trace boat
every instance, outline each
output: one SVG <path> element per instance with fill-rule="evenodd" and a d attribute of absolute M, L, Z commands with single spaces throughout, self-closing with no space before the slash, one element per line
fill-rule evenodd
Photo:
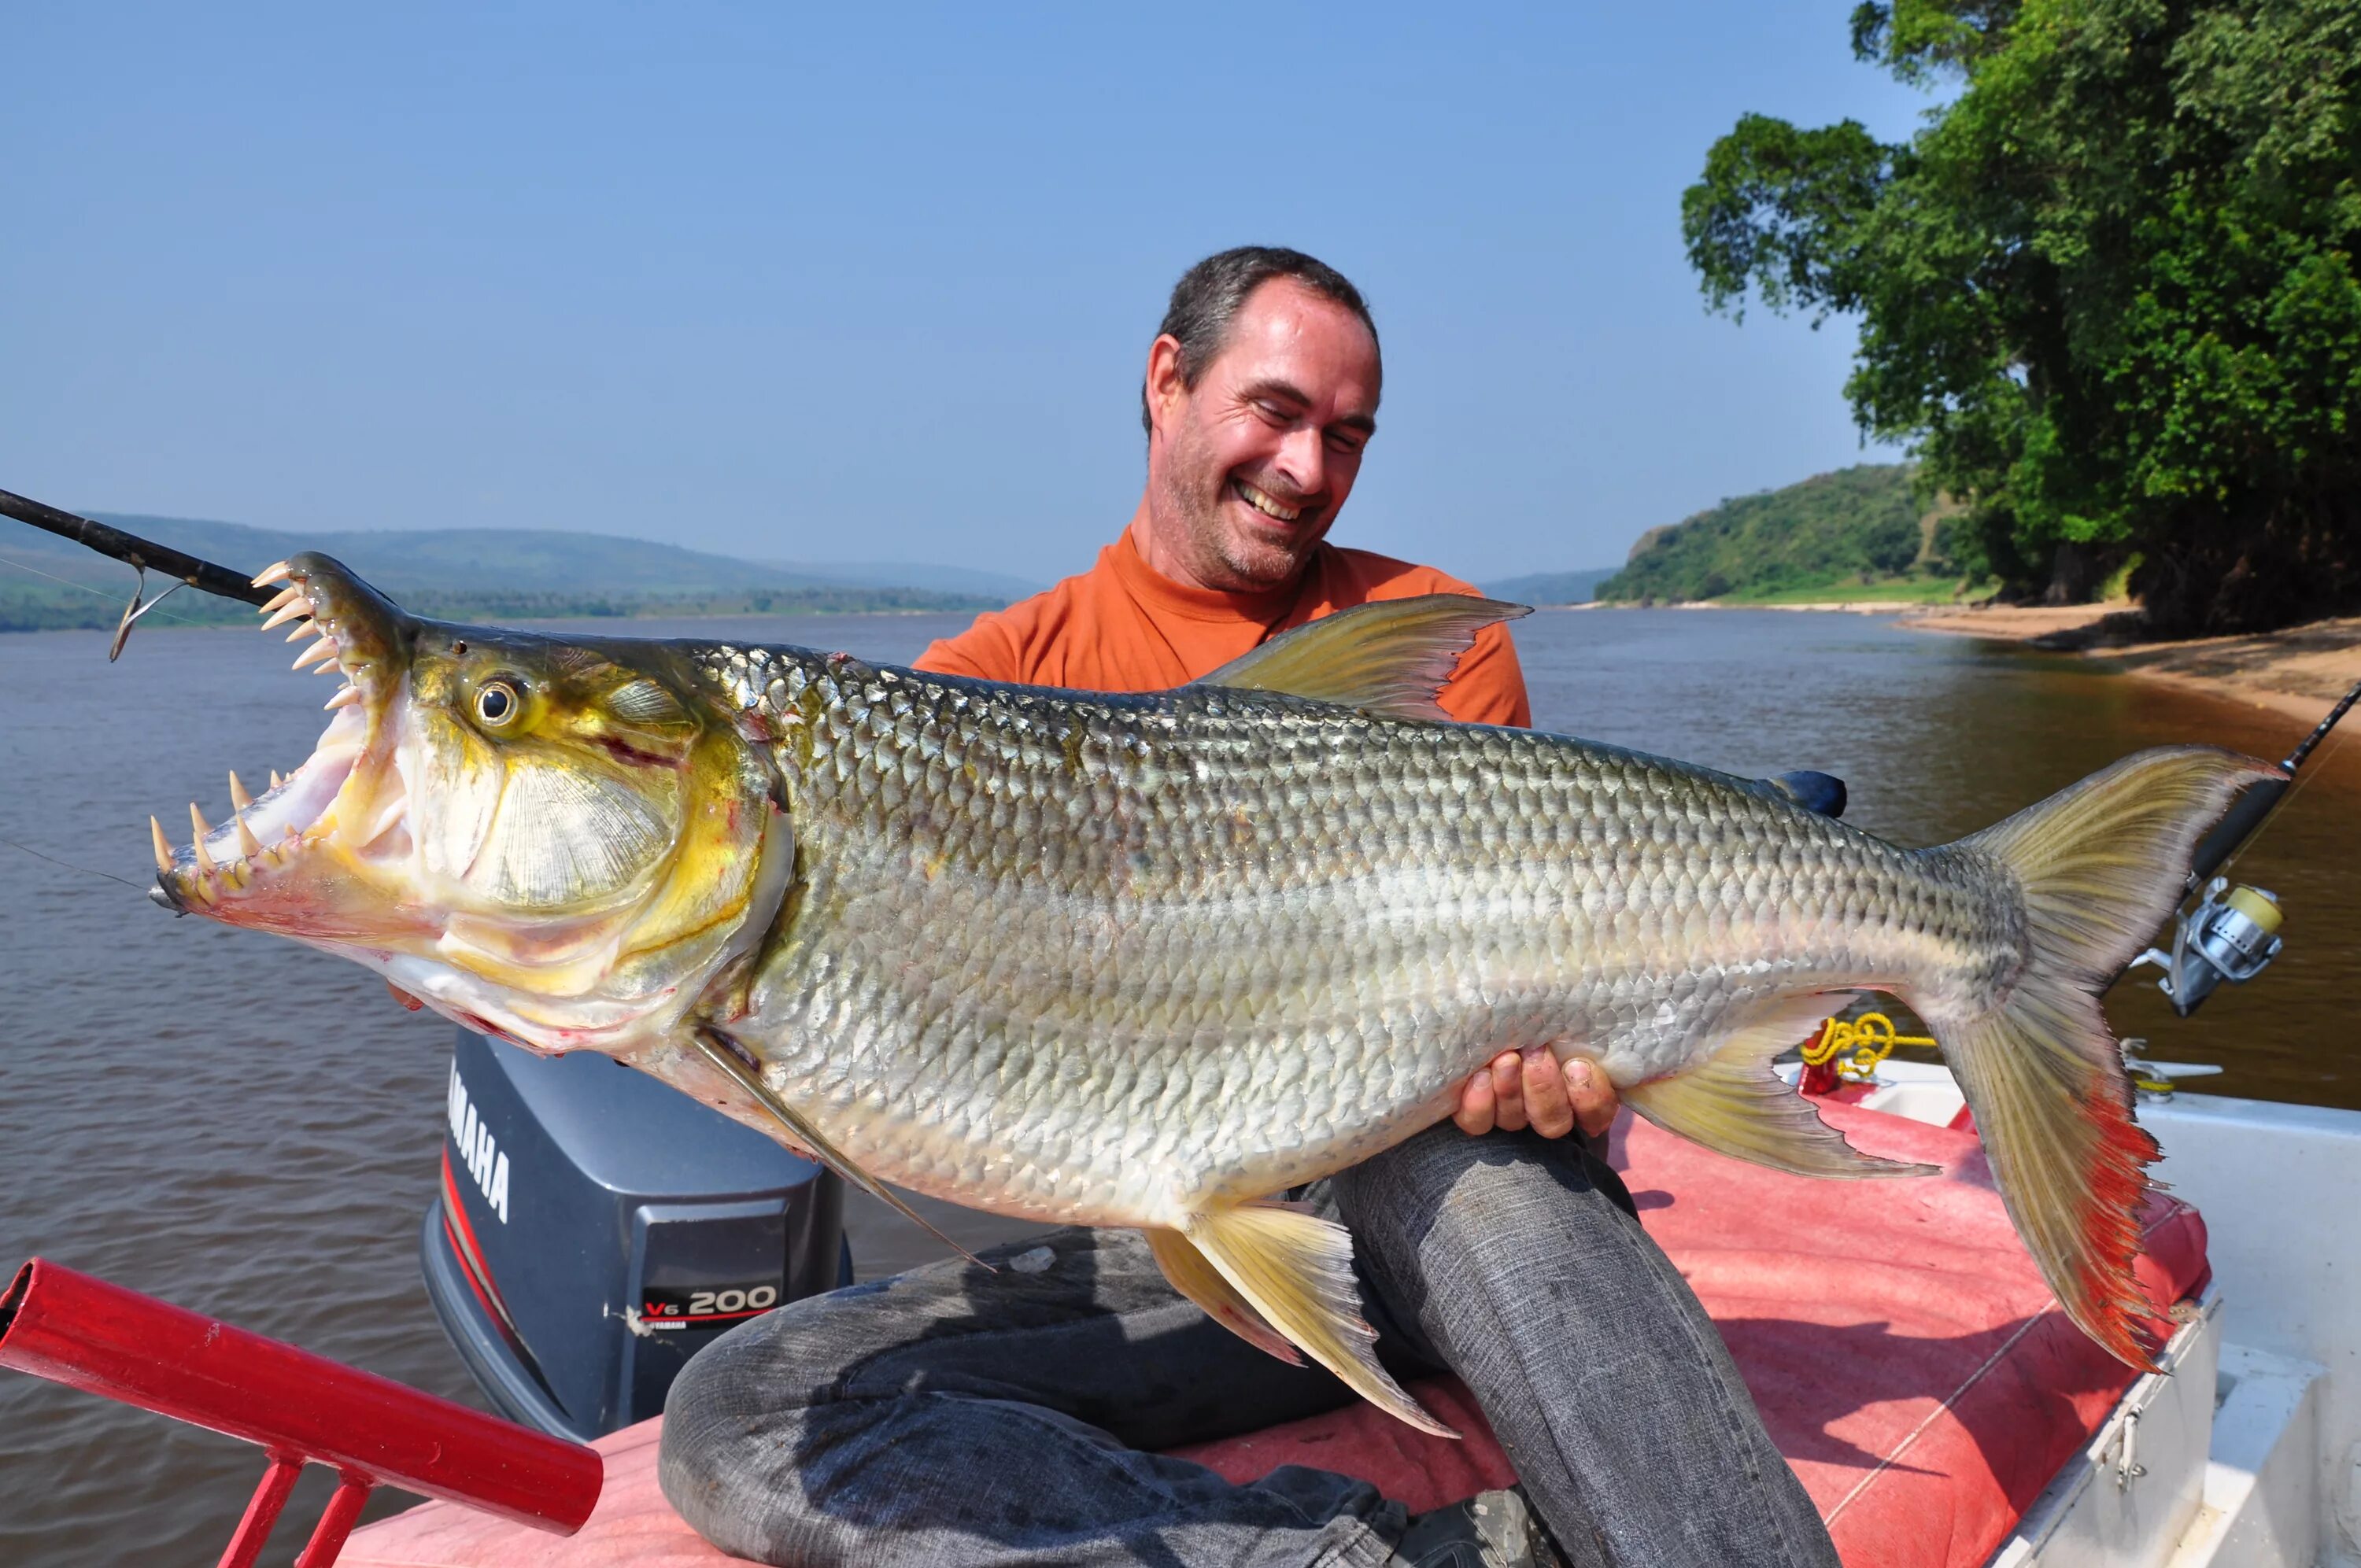
<path fill-rule="evenodd" d="M 2103 1353 L 2060 1312 L 2004 1214 L 1957 1082 L 1938 1063 L 1905 1058 L 1894 1021 L 1875 1014 L 1837 1018 L 1788 1065 L 1797 1091 L 1865 1152 L 1938 1167 L 1937 1176 L 1865 1186 L 1789 1177 L 1729 1159 L 1625 1118 L 1609 1142 L 1648 1228 L 1704 1300 L 1786 1455 L 1852 1568 L 2361 1568 L 2361 1112 L 2191 1093 L 2187 1070 L 2139 1058 L 2139 1119 L 2161 1144 L 2172 1189 L 2144 1210 L 2141 1277 L 2156 1308 L 2157 1370 L 2139 1374 Z M 421 1219 L 421 1259 L 436 1314 L 503 1422 L 37 1261 L 0 1290 L 0 1362 L 236 1434 L 267 1449 L 265 1475 L 223 1564 L 250 1564 L 303 1464 L 331 1464 L 344 1477 L 299 1568 L 684 1567 L 730 1563 L 671 1511 L 654 1480 L 664 1392 L 685 1362 L 734 1323 L 851 1278 L 837 1179 L 657 1082 L 588 1053 L 553 1061 L 466 1032 L 455 1043 L 439 1195 Z M 1239 1481 L 1298 1462 L 1360 1475 L 1416 1512 L 1511 1481 L 1515 1473 L 1465 1388 L 1441 1378 L 1412 1390 L 1467 1441 L 1431 1439 L 1365 1405 L 1176 1451 Z M 2178 1011 L 2259 974 L 2279 950 L 2279 909 L 2268 894 L 2213 878 L 2285 790 L 2253 789 L 2206 840 L 2169 948 L 2143 955 Z M 434 1500 L 364 1529 L 352 1528 L 376 1486 L 402 1486 Z M 2358 698 L 2359 686 L 2289 760 L 2290 772 Z"/>

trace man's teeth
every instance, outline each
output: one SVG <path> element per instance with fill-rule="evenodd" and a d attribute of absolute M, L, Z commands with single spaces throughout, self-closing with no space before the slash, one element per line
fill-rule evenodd
<path fill-rule="evenodd" d="M 1235 481 L 1235 488 L 1239 496 L 1257 510 L 1279 521 L 1294 522 L 1301 514 L 1301 508 L 1291 509 L 1282 506 L 1262 492 L 1242 481 Z"/>

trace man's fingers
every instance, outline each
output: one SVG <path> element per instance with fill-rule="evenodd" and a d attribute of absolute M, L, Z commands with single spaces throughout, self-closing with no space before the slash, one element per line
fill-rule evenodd
<path fill-rule="evenodd" d="M 1574 1129 L 1576 1115 L 1570 1101 L 1566 1080 L 1554 1053 L 1546 1047 L 1534 1047 L 1522 1053 L 1521 1078 L 1523 1107 L 1533 1130 L 1546 1138 L 1563 1137 Z"/>
<path fill-rule="evenodd" d="M 1494 1124 L 1501 1130 L 1517 1131 L 1524 1129 L 1529 1123 L 1523 1097 L 1523 1060 L 1518 1052 L 1505 1052 L 1494 1059 L 1489 1068 L 1492 1093 L 1495 1103 Z"/>
<path fill-rule="evenodd" d="M 1495 1107 L 1490 1069 L 1488 1066 L 1473 1074 L 1465 1085 L 1458 1105 L 1453 1114 L 1453 1121 L 1463 1132 L 1471 1135 L 1480 1135 L 1493 1130 L 1495 1116 Z"/>
<path fill-rule="evenodd" d="M 1591 1061 L 1576 1058 L 1565 1064 L 1565 1076 L 1574 1115 L 1585 1133 L 1594 1137 L 1606 1134 L 1620 1112 L 1620 1096 L 1613 1083 Z"/>

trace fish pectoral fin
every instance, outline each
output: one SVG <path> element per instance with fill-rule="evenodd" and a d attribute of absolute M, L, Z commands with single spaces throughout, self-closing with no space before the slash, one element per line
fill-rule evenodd
<path fill-rule="evenodd" d="M 842 1179 L 888 1205 L 972 1263 L 994 1273 L 997 1270 L 919 1215 L 907 1202 L 837 1148 L 803 1115 L 766 1084 L 752 1063 L 752 1053 L 727 1033 L 706 1024 L 693 1028 L 691 1037 L 700 1053 L 779 1122 L 803 1151 Z"/>
<path fill-rule="evenodd" d="M 1483 627 L 1531 613 L 1530 608 L 1462 594 L 1444 593 L 1360 604 L 1290 630 L 1190 685 L 1280 693 L 1355 708 L 1374 717 L 1405 719 L 1447 720 L 1435 698 Z"/>
<path fill-rule="evenodd" d="M 1376 1407 L 1422 1431 L 1454 1439 L 1460 1435 L 1434 1420 L 1392 1379 L 1374 1356 L 1375 1332 L 1360 1316 L 1349 1234 L 1342 1226 L 1291 1206 L 1254 1202 L 1191 1215 L 1184 1228 L 1186 1240 L 1264 1321 Z"/>
<path fill-rule="evenodd" d="M 1303 1353 L 1273 1327 L 1181 1232 L 1152 1227 L 1143 1231 L 1160 1270 L 1175 1289 L 1206 1312 L 1212 1319 L 1250 1343 L 1290 1365 L 1303 1365 Z"/>
<path fill-rule="evenodd" d="M 1706 1061 L 1686 1071 L 1623 1089 L 1620 1097 L 1655 1125 L 1725 1155 L 1792 1174 L 1842 1179 L 1935 1175 L 1939 1167 L 1885 1159 L 1858 1152 L 1821 1119 L 1811 1103 L 1771 1069 L 1771 1059 L 1784 1049 L 1808 1036 L 1821 1021 L 1842 1005 L 1841 996 L 1815 995 L 1775 1002 L 1737 1028 Z"/>

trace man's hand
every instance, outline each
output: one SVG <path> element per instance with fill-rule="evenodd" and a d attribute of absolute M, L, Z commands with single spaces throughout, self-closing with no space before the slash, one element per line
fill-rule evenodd
<path fill-rule="evenodd" d="M 1594 1137 L 1606 1132 L 1620 1110 L 1620 1100 L 1612 1083 L 1590 1062 L 1577 1058 L 1563 1067 L 1547 1047 L 1533 1047 L 1522 1052 L 1503 1052 L 1467 1080 L 1452 1120 L 1466 1133 L 1477 1135 L 1497 1128 L 1514 1131 L 1529 1127 L 1546 1138 L 1563 1137 L 1578 1124 L 1586 1134 Z"/>

